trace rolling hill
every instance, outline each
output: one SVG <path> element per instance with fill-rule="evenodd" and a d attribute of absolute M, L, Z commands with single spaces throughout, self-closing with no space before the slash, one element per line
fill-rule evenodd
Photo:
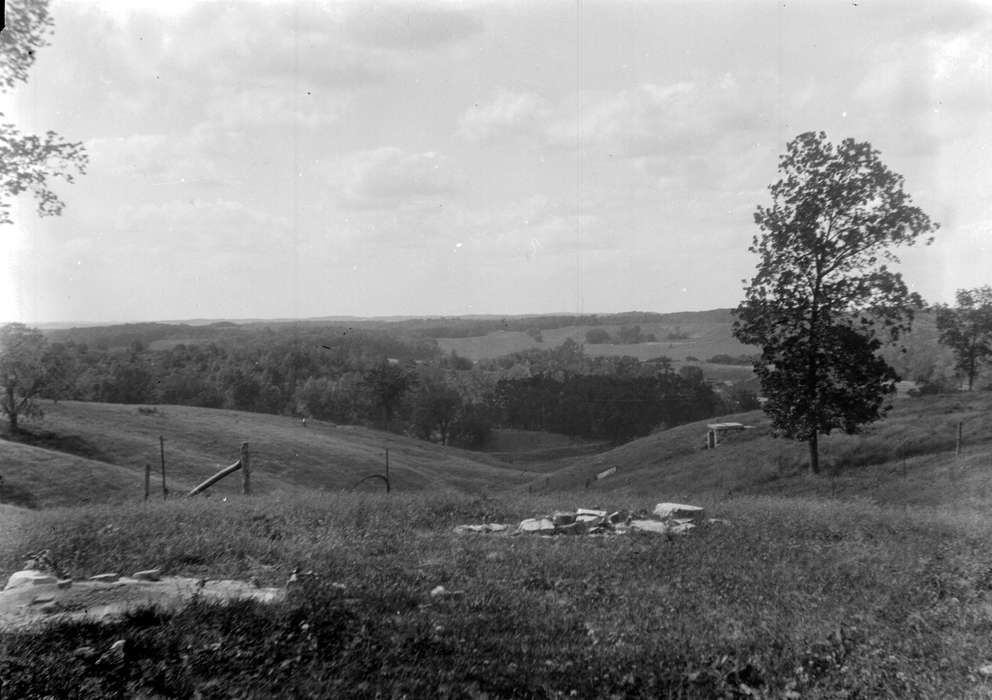
<path fill-rule="evenodd" d="M 364 428 L 311 421 L 305 428 L 299 420 L 283 416 L 181 406 L 160 406 L 140 412 L 138 406 L 79 402 L 45 403 L 45 420 L 27 426 L 34 432 L 33 445 L 0 440 L 0 476 L 4 477 L 0 501 L 42 507 L 142 499 L 145 463 L 152 466 L 152 495 L 161 494 L 159 436 L 164 438 L 167 486 L 171 492 L 184 492 L 238 459 L 241 442 L 248 441 L 252 455 L 252 487 L 256 494 L 348 489 L 368 474 L 383 473 L 388 448 L 391 486 L 398 491 L 453 489 L 474 492 L 521 483 L 527 476 L 496 458 Z M 241 478 L 235 474 L 210 488 L 216 496 L 240 493 Z M 377 481 L 366 488 L 382 489 Z"/>
<path fill-rule="evenodd" d="M 807 478 L 805 468 L 807 455 L 805 444 L 773 437 L 768 417 L 757 411 L 687 424 L 621 445 L 610 451 L 580 457 L 531 481 L 525 488 L 533 492 L 584 490 L 592 500 L 597 492 L 657 493 L 659 499 L 696 498 L 740 493 L 791 496 L 851 497 L 885 503 L 943 506 L 950 504 L 984 503 L 992 491 L 992 424 L 986 419 L 992 409 L 992 393 L 979 393 L 896 399 L 890 414 L 858 435 L 835 434 L 821 439 L 822 478 Z M 753 428 L 731 434 L 714 450 L 703 449 L 708 423 L 740 422 Z M 962 455 L 955 455 L 958 423 L 962 425 Z M 617 473 L 598 481 L 595 476 L 613 466 Z"/>

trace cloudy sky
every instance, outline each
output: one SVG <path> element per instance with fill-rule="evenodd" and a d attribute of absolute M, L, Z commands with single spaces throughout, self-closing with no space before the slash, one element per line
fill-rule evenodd
<path fill-rule="evenodd" d="M 497 0 L 486 2 L 109 2 L 53 0 L 55 33 L 24 84 L 2 98 L 2 111 L 24 131 L 55 131 L 86 144 L 91 160 L 88 175 L 60 191 L 68 205 L 62 218 L 38 219 L 29 198 L 18 203 L 14 225 L 0 228 L 0 256 L 6 276 L 0 317 L 31 322 L 273 317 L 695 310 L 734 305 L 756 261 L 746 250 L 756 229 L 751 215 L 776 177 L 777 159 L 789 139 L 808 129 L 872 142 L 923 209 L 942 226 L 933 246 L 904 253 L 903 274 L 928 301 L 952 301 L 954 289 L 992 282 L 992 3 L 854 1 L 817 2 L 580 2 Z"/>

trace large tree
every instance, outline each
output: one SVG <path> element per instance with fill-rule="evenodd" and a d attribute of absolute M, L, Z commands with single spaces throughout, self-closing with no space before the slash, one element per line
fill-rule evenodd
<path fill-rule="evenodd" d="M 973 290 L 958 290 L 956 297 L 957 306 L 953 308 L 943 305 L 937 307 L 936 319 L 940 342 L 950 348 L 954 352 L 957 370 L 967 378 L 969 392 L 973 389 L 974 381 L 982 364 L 992 356 L 992 287 L 987 285 Z"/>
<path fill-rule="evenodd" d="M 36 399 L 45 387 L 48 376 L 48 347 L 46 339 L 40 331 L 19 323 L 11 323 L 0 328 L 0 387 L 2 391 L 0 398 L 0 410 L 8 420 L 10 432 L 16 435 L 20 430 L 19 417 L 40 415 L 41 411 L 36 403 Z"/>
<path fill-rule="evenodd" d="M 32 193 L 36 199 L 39 216 L 60 215 L 65 205 L 51 188 L 51 180 L 58 177 L 72 183 L 76 172 L 83 174 L 88 160 L 82 143 L 66 141 L 52 130 L 41 136 L 22 133 L 0 113 L 0 224 L 11 223 L 9 199 L 26 192 Z M 6 0 L 6 26 L 0 33 L 0 92 L 7 92 L 18 82 L 26 82 L 28 71 L 35 59 L 38 50 L 48 44 L 47 39 L 53 26 L 48 0 Z"/>
<path fill-rule="evenodd" d="M 834 146 L 822 132 L 806 132 L 791 140 L 779 163 L 781 179 L 770 187 L 771 206 L 759 206 L 753 218 L 760 229 L 749 250 L 759 256 L 757 271 L 745 290 L 745 298 L 736 311 L 734 334 L 742 342 L 762 348 L 755 369 L 767 400 L 764 406 L 778 434 L 808 442 L 810 471 L 819 472 L 818 436 L 839 428 L 850 434 L 885 414 L 885 396 L 894 390 L 895 372 L 875 353 L 884 343 L 893 342 L 912 325 L 913 313 L 923 302 L 908 290 L 900 274 L 887 267 L 899 261 L 892 248 L 933 240 L 929 235 L 938 228 L 904 191 L 904 178 L 888 169 L 869 143 L 847 139 Z"/>

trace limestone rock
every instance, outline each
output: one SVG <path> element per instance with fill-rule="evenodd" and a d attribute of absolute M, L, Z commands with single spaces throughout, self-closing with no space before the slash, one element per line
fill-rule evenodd
<path fill-rule="evenodd" d="M 10 590 L 24 586 L 31 586 L 57 584 L 57 579 L 37 569 L 24 569 L 13 573 L 8 580 L 4 590 Z"/>
<path fill-rule="evenodd" d="M 580 535 L 585 534 L 589 531 L 586 523 L 580 521 L 576 521 L 569 524 L 563 525 L 557 528 L 557 531 L 562 534 L 573 535 Z"/>
<path fill-rule="evenodd" d="M 161 569 L 150 569 L 135 572 L 131 577 L 137 580 L 152 581 L 158 581 L 161 577 Z"/>
<path fill-rule="evenodd" d="M 691 505 L 672 503 L 658 503 L 653 512 L 654 516 L 662 520 L 671 519 L 687 519 L 696 522 L 702 521 L 705 516 L 705 510 L 700 507 Z"/>
<path fill-rule="evenodd" d="M 546 518 L 530 518 L 522 521 L 518 527 L 519 532 L 531 534 L 553 534 L 556 530 L 553 522 Z"/>
<path fill-rule="evenodd" d="M 667 534 L 669 531 L 669 527 L 666 523 L 655 520 L 636 519 L 629 522 L 629 530 L 635 531 L 649 532 L 659 534 Z"/>
<path fill-rule="evenodd" d="M 557 511 L 552 514 L 551 519 L 553 521 L 554 525 L 560 527 L 565 525 L 569 525 L 576 522 L 576 514 L 574 513 L 562 511 Z"/>
<path fill-rule="evenodd" d="M 579 508 L 575 511 L 577 516 L 583 516 L 606 517 L 608 513 L 604 510 L 594 509 Z"/>
<path fill-rule="evenodd" d="M 117 573 L 104 573 L 99 575 L 91 576 L 89 579 L 90 581 L 106 583 L 113 583 L 118 581 L 121 576 Z"/>

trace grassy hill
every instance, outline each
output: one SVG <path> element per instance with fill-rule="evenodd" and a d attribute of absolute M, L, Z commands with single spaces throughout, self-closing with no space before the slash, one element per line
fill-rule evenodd
<path fill-rule="evenodd" d="M 865 498 L 881 503 L 937 505 L 970 503 L 981 506 L 992 493 L 992 424 L 986 419 L 992 409 L 992 393 L 980 392 L 933 397 L 896 399 L 888 418 L 868 427 L 862 435 L 835 434 L 821 439 L 821 460 L 824 478 L 808 479 L 805 470 L 807 452 L 804 444 L 772 437 L 769 419 L 760 411 L 711 419 L 662 431 L 599 454 L 580 457 L 562 468 L 543 475 L 526 486 L 533 492 L 553 490 L 588 490 L 592 493 L 603 492 L 657 493 L 659 498 L 718 496 L 735 493 Z M 731 434 L 714 450 L 703 449 L 707 423 L 733 421 L 754 427 L 750 430 Z M 957 424 L 962 422 L 963 454 L 955 455 Z M 594 475 L 614 465 L 618 474 L 598 481 Z"/>
<path fill-rule="evenodd" d="M 890 416 L 860 436 L 834 436 L 824 441 L 824 467 L 840 474 L 810 479 L 803 474 L 804 447 L 773 438 L 762 413 L 724 417 L 756 426 L 729 438 L 715 450 L 701 451 L 705 422 L 661 432 L 598 455 L 579 456 L 530 484 L 494 459 L 364 430 L 301 424 L 282 417 L 166 406 L 149 415 L 132 406 L 69 403 L 50 407 L 43 427 L 82 455 L 68 456 L 45 447 L 0 443 L 5 483 L 36 490 L 39 503 L 57 499 L 39 491 L 58 483 L 92 497 L 119 477 L 121 495 L 137 487 L 135 464 L 155 458 L 162 433 L 175 474 L 191 484 L 234 458 L 241 439 L 260 446 L 256 471 L 261 496 L 100 504 L 30 511 L 0 505 L 0 576 L 20 567 L 24 553 L 45 547 L 72 577 L 156 567 L 169 574 L 217 578 L 255 578 L 263 585 L 282 585 L 297 566 L 305 572 L 284 603 L 196 604 L 178 613 L 142 609 L 112 626 L 78 624 L 0 636 L 0 676 L 10 697 L 535 697 L 988 698 L 992 693 L 987 666 L 992 660 L 992 523 L 986 514 L 992 494 L 992 393 L 898 400 Z M 702 504 L 729 524 L 705 525 L 683 536 L 545 537 L 454 534 L 456 523 L 516 521 L 576 505 L 649 510 L 656 501 L 683 499 Z M 377 467 L 383 445 L 389 445 L 393 469 L 410 488 L 396 493 L 326 493 L 303 482 L 341 483 Z M 543 453 L 581 448 L 558 436 L 507 434 L 502 447 Z M 482 497 L 443 488 L 452 482 L 468 487 L 506 485 L 510 490 Z M 606 466 L 618 466 L 618 474 L 584 488 L 585 478 Z M 123 638 L 123 664 L 100 655 Z M 27 482 L 30 470 L 58 476 L 50 482 Z M 957 424 L 963 423 L 963 454 L 954 456 Z"/>
<path fill-rule="evenodd" d="M 305 428 L 299 420 L 280 416 L 181 406 L 159 406 L 140 412 L 138 406 L 75 402 L 46 403 L 44 421 L 27 426 L 34 434 L 31 445 L 0 440 L 0 475 L 4 476 L 0 500 L 39 507 L 142 498 L 145 463 L 152 465 L 152 494 L 160 494 L 159 436 L 164 437 L 167 485 L 171 492 L 185 492 L 220 469 L 238 460 L 241 442 L 248 441 L 252 455 L 252 486 L 257 494 L 347 489 L 367 475 L 385 471 L 385 450 L 389 450 L 390 481 L 394 490 L 451 489 L 478 491 L 500 485 L 521 483 L 525 476 L 496 458 L 364 428 L 310 421 Z M 215 495 L 231 495 L 241 492 L 241 477 L 235 474 L 210 488 Z M 379 481 L 366 485 L 369 489 L 382 488 Z"/>

